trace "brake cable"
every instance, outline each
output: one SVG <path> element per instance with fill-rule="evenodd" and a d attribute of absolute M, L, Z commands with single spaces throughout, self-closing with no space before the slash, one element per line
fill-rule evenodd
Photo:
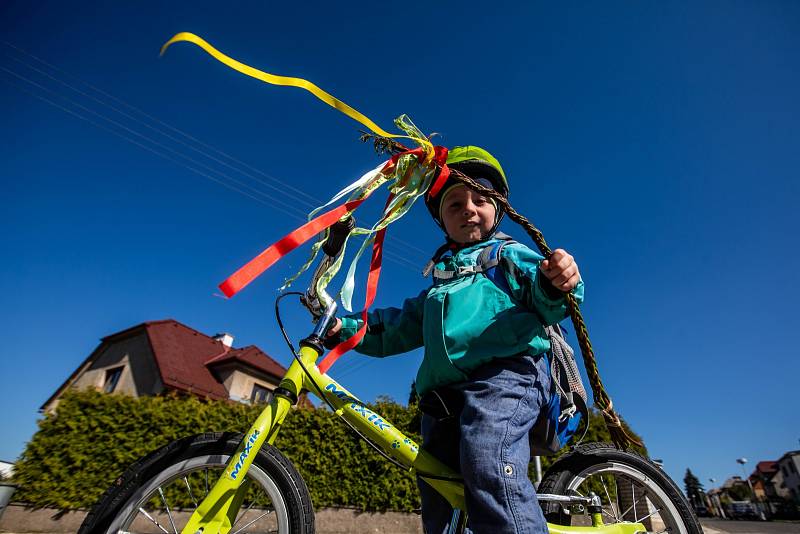
<path fill-rule="evenodd" d="M 361 432 L 345 418 L 341 415 L 337 414 L 337 410 L 327 398 L 323 392 L 321 387 L 314 379 L 302 361 L 286 331 L 280 315 L 280 301 L 285 297 L 291 295 L 298 295 L 302 298 L 306 295 L 301 292 L 292 291 L 283 293 L 276 298 L 275 305 L 275 312 L 277 321 L 282 335 L 292 353 L 294 359 L 300 366 L 306 376 L 315 388 L 318 395 L 337 416 L 339 421 L 343 421 L 355 434 L 363 440 L 378 453 L 391 463 L 404 471 L 416 471 L 417 476 L 431 479 L 458 482 L 463 482 L 462 477 L 451 477 L 429 473 L 425 473 L 405 465 L 388 455 L 382 448 Z"/>

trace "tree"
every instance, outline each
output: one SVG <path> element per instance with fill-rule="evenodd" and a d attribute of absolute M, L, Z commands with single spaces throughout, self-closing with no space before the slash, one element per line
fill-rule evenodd
<path fill-rule="evenodd" d="M 408 406 L 412 405 L 417 404 L 418 400 L 418 398 L 416 390 L 416 384 L 414 379 L 411 384 L 410 392 L 409 395 Z"/>
<path fill-rule="evenodd" d="M 687 468 L 684 480 L 685 488 L 685 492 L 689 500 L 695 508 L 696 508 L 704 503 L 704 490 L 702 485 L 698 478 L 693 474 L 689 468 Z"/>

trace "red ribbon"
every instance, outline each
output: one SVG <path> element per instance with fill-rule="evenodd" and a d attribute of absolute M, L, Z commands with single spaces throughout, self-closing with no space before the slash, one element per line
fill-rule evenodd
<path fill-rule="evenodd" d="M 438 146 L 434 147 L 435 151 L 433 161 L 442 168 L 435 181 L 430 188 L 428 194 L 429 198 L 435 198 L 447 181 L 450 174 L 450 170 L 446 163 L 448 151 L 447 147 Z"/>
<path fill-rule="evenodd" d="M 346 214 L 358 207 L 368 197 L 349 202 L 339 206 L 319 216 L 293 231 L 266 249 L 238 270 L 218 286 L 229 299 L 246 286 L 281 258 L 308 240 L 333 224 Z"/>
<path fill-rule="evenodd" d="M 354 336 L 339 344 L 331 350 L 318 366 L 321 373 L 326 373 L 331 366 L 345 353 L 357 346 L 366 334 L 368 309 L 372 306 L 376 295 L 381 269 L 383 244 L 385 236 L 386 227 L 377 232 L 373 246 L 370 268 L 366 289 L 366 294 L 364 307 L 362 311 L 362 325 Z"/>

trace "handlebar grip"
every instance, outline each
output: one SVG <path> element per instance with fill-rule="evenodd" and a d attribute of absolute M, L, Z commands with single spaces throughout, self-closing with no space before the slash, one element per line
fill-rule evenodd
<path fill-rule="evenodd" d="M 331 226 L 329 236 L 322 248 L 324 253 L 331 257 L 335 257 L 339 254 L 346 239 L 355 226 L 355 219 L 352 215 L 343 220 L 338 221 Z"/>

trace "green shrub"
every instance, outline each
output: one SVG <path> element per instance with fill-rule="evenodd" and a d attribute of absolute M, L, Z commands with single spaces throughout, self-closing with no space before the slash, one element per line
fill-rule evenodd
<path fill-rule="evenodd" d="M 176 439 L 204 432 L 219 431 L 245 432 L 264 407 L 174 395 L 136 398 L 119 395 L 110 395 L 91 390 L 81 391 L 69 390 L 60 400 L 56 414 L 47 414 L 39 423 L 39 429 L 27 446 L 15 468 L 15 483 L 20 485 L 15 499 L 37 506 L 64 509 L 88 508 L 97 501 L 108 486 L 135 460 Z M 411 511 L 419 507 L 419 497 L 414 476 L 389 463 L 358 438 L 327 409 L 294 409 L 284 423 L 275 445 L 294 463 L 308 485 L 315 507 L 352 506 L 364 510 L 386 510 Z M 383 398 L 369 407 L 418 442 L 419 414 L 416 403 L 407 408 Z M 600 416 L 596 416 L 586 441 L 607 440 L 607 435 Z"/>
<path fill-rule="evenodd" d="M 90 390 L 78 391 L 70 390 L 61 398 L 56 414 L 47 414 L 39 423 L 39 429 L 27 446 L 16 467 L 15 480 L 20 486 L 15 499 L 40 507 L 54 507 L 62 509 L 88 508 L 97 501 L 108 486 L 135 460 L 176 439 L 204 432 L 217 431 L 245 432 L 264 407 L 172 395 L 136 398 L 105 394 Z M 418 496 L 414 476 L 387 463 L 326 409 L 295 409 L 286 419 L 276 444 L 298 469 L 309 487 L 315 506 L 352 506 L 367 510 L 412 510 L 418 507 Z M 370 406 L 415 440 L 419 435 L 408 425 L 415 424 L 416 413 L 390 401 Z"/>

